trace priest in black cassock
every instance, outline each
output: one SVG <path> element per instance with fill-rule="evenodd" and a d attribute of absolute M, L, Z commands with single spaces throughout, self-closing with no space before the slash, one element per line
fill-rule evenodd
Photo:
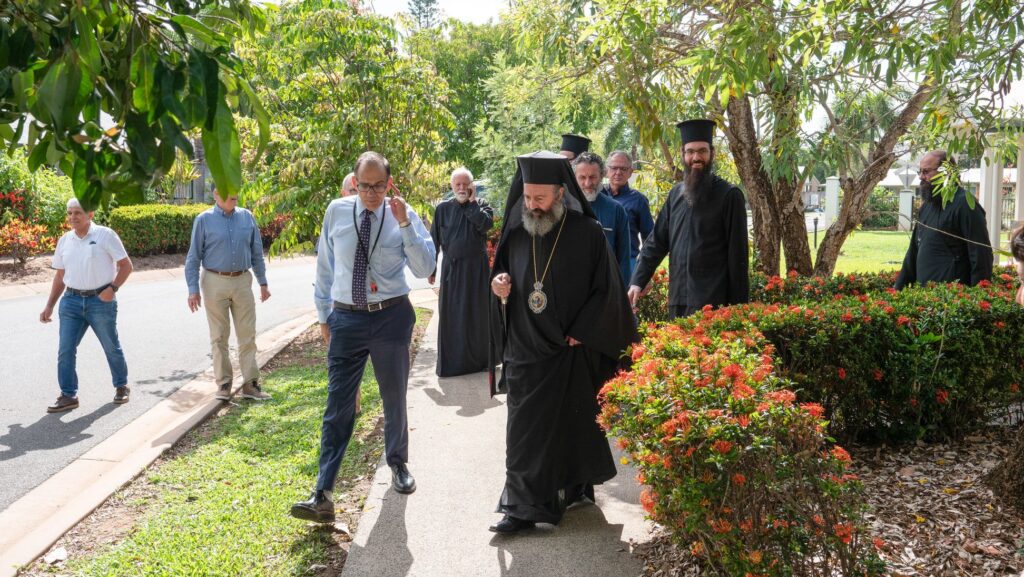
<path fill-rule="evenodd" d="M 469 170 L 463 167 L 453 171 L 451 178 L 453 198 L 442 202 L 436 208 L 430 233 L 437 253 L 444 253 L 440 280 L 438 350 L 436 373 L 439 377 L 451 377 L 484 371 L 488 366 L 488 336 L 486 319 L 489 311 L 489 267 L 487 251 L 487 235 L 493 224 L 493 211 L 486 201 L 477 198 Z M 436 272 L 428 278 L 432 285 L 436 279 Z"/>
<path fill-rule="evenodd" d="M 697 119 L 678 123 L 683 143 L 684 180 L 673 187 L 657 217 L 653 231 L 645 241 L 632 277 L 628 293 L 631 304 L 635 306 L 665 256 L 669 255 L 669 313 L 674 318 L 688 316 L 708 305 L 716 307 L 749 302 L 748 241 L 745 202 L 741 189 L 714 174 L 713 120 Z"/>
<path fill-rule="evenodd" d="M 944 150 L 928 152 L 919 162 L 920 192 L 923 202 L 911 236 L 911 241 L 895 286 L 898 291 L 911 284 L 944 283 L 954 282 L 970 286 L 991 278 L 993 266 L 993 254 L 987 229 L 985 212 L 980 205 L 970 206 L 965 195 L 969 194 L 960 186 L 952 199 L 945 207 L 933 181 L 939 174 L 939 169 L 948 156 Z"/>
<path fill-rule="evenodd" d="M 505 222 L 492 273 L 492 300 L 501 320 L 491 329 L 503 351 L 502 383 L 508 394 L 506 479 L 497 510 L 505 517 L 489 529 L 499 533 L 513 533 L 541 523 L 558 524 L 567 506 L 588 497 L 593 501 L 593 486 L 615 477 L 616 469 L 606 436 L 595 421 L 599 410 L 596 393 L 624 362 L 624 349 L 638 338 L 620 274 L 601 227 L 580 190 L 567 160 L 548 151 L 518 157 L 519 169 L 506 202 Z"/>

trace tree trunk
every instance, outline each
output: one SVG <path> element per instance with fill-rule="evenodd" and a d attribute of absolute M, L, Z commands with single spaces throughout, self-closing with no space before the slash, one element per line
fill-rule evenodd
<path fill-rule="evenodd" d="M 772 183 L 763 168 L 758 139 L 748 96 L 730 99 L 727 110 L 729 120 L 724 129 L 739 174 L 745 189 L 753 214 L 753 234 L 757 268 L 761 272 L 768 275 L 778 274 L 780 266 L 780 241 L 782 237 L 782 224 Z"/>
<path fill-rule="evenodd" d="M 984 477 L 984 481 L 993 491 L 999 497 L 1007 504 L 1019 511 L 1024 511 L 1024 427 L 1018 430 L 1016 440 L 1010 454 Z"/>
<path fill-rule="evenodd" d="M 869 156 L 870 162 L 861 173 L 856 176 L 840 181 L 844 196 L 836 221 L 827 230 L 818 251 L 814 271 L 815 276 L 832 276 L 842 246 L 848 236 L 861 222 L 866 204 L 872 190 L 885 177 L 896 158 L 892 153 L 895 145 L 906 133 L 934 92 L 934 84 L 930 78 L 923 82 L 882 137 L 873 147 Z"/>
<path fill-rule="evenodd" d="M 782 242 L 785 255 L 787 271 L 795 270 L 802 275 L 810 275 L 813 269 L 813 265 L 807 233 L 806 221 L 803 210 L 803 205 L 801 193 L 802 182 L 791 183 L 776 183 L 775 188 L 780 199 L 780 212 L 782 216 Z"/>

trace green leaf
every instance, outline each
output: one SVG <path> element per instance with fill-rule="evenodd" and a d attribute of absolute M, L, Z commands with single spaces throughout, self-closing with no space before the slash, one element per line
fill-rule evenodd
<path fill-rule="evenodd" d="M 132 103 L 135 109 L 141 112 L 149 112 L 152 108 L 152 101 L 155 67 L 155 60 L 147 46 L 140 46 L 132 56 L 130 68 L 130 78 L 134 87 L 132 93 Z"/>
<path fill-rule="evenodd" d="M 27 164 L 30 171 L 34 171 L 45 162 L 49 146 L 49 142 L 50 136 L 48 135 L 36 143 L 28 157 Z"/>
<path fill-rule="evenodd" d="M 231 111 L 222 99 L 218 104 L 211 127 L 203 127 L 202 138 L 207 163 L 216 184 L 222 195 L 230 196 L 237 194 L 241 188 L 240 142 Z"/>
<path fill-rule="evenodd" d="M 224 37 L 193 17 L 185 14 L 173 16 L 170 20 L 181 26 L 185 30 L 197 39 L 210 46 L 218 46 L 227 44 L 227 40 Z"/>
<path fill-rule="evenodd" d="M 239 84 L 246 95 L 248 100 L 248 104 L 251 106 L 257 121 L 259 129 L 259 134 L 258 147 L 256 155 L 256 159 L 262 156 L 269 141 L 270 131 L 270 119 L 264 107 L 247 80 L 239 78 Z"/>
<path fill-rule="evenodd" d="M 67 99 L 69 87 L 67 69 L 65 62 L 62 58 L 51 66 L 39 86 L 33 111 L 34 114 L 45 122 L 52 123 L 55 131 L 59 133 L 64 131 L 64 105 Z M 72 89 L 77 90 L 77 81 Z"/>

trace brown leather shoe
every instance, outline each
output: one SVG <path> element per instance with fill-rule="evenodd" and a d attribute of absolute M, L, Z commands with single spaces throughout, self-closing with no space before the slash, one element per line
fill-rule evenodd
<path fill-rule="evenodd" d="M 128 402 L 130 394 L 130 390 L 128 386 L 116 387 L 115 396 L 113 400 L 113 404 L 124 404 Z"/>
<path fill-rule="evenodd" d="M 241 389 L 241 398 L 262 401 L 270 400 L 272 396 L 262 391 L 258 381 L 255 380 L 247 383 L 244 383 Z"/>
<path fill-rule="evenodd" d="M 75 397 L 71 397 L 61 394 L 54 403 L 47 408 L 47 413 L 58 413 L 72 410 L 79 407 L 79 400 Z"/>
<path fill-rule="evenodd" d="M 216 399 L 226 401 L 230 401 L 233 396 L 232 386 L 230 381 L 220 384 L 218 387 L 218 391 L 215 396 Z"/>

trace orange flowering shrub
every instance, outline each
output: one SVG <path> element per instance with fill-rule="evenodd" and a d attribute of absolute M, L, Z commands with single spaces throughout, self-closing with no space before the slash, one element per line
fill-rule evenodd
<path fill-rule="evenodd" d="M 29 259 L 38 255 L 53 251 L 55 247 L 55 239 L 50 235 L 46 226 L 29 224 L 18 218 L 14 218 L 0 228 L 0 256 L 8 256 L 14 259 L 18 264 L 25 264 Z"/>
<path fill-rule="evenodd" d="M 996 270 L 992 280 L 971 288 L 956 284 L 910 287 L 898 292 L 892 289 L 890 275 L 839 275 L 830 280 L 774 277 L 758 294 L 779 301 L 728 307 L 695 315 L 710 328 L 724 326 L 734 331 L 759 330 L 774 347 L 779 374 L 793 382 L 805 400 L 819 403 L 824 408 L 831 436 L 841 439 L 856 438 L 869 442 L 959 438 L 983 423 L 1009 403 L 1021 400 L 1020 382 L 1024 382 L 1024 309 L 1013 301 L 1018 284 L 1016 275 L 1003 268 Z M 698 320 L 685 319 L 681 325 L 690 326 Z"/>
<path fill-rule="evenodd" d="M 790 382 L 778 376 L 773 345 L 743 318 L 708 314 L 649 330 L 643 342 L 632 349 L 633 369 L 606 383 L 600 394 L 602 409 L 598 422 L 619 439 L 621 448 L 632 456 L 644 485 L 641 503 L 651 518 L 669 529 L 680 544 L 721 575 L 804 576 L 849 576 L 880 575 L 884 569 L 865 530 L 859 480 L 846 470 L 851 459 L 844 449 L 831 445 L 825 431 L 824 409 L 818 404 L 799 402 Z"/>

